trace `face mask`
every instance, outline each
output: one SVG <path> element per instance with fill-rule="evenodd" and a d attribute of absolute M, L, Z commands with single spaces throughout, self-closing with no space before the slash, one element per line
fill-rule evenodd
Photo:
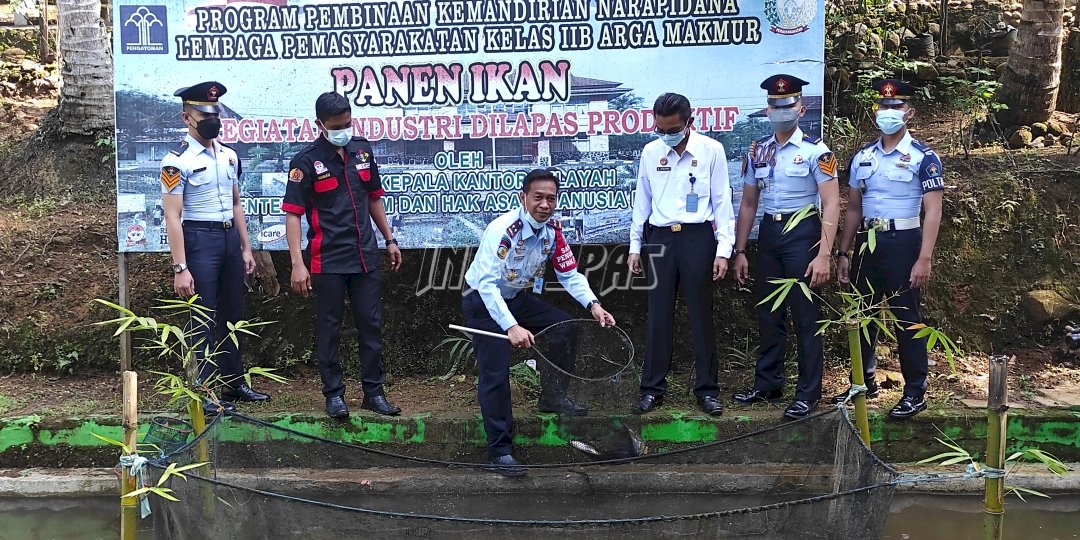
<path fill-rule="evenodd" d="M 525 222 L 529 224 L 534 229 L 539 229 L 543 227 L 546 223 L 535 220 L 530 213 L 527 208 L 523 211 Z"/>
<path fill-rule="evenodd" d="M 669 147 L 674 148 L 684 140 L 686 136 L 685 127 L 684 130 L 678 133 L 672 134 L 664 134 L 656 133 L 656 136 Z"/>
<path fill-rule="evenodd" d="M 774 109 L 768 113 L 768 118 L 776 132 L 784 133 L 793 130 L 797 124 L 799 119 L 799 110 L 795 107 Z"/>
<path fill-rule="evenodd" d="M 337 146 L 342 147 L 346 146 L 351 141 L 352 135 L 352 127 L 336 130 L 327 130 L 326 137 L 328 141 Z"/>
<path fill-rule="evenodd" d="M 882 109 L 877 111 L 876 116 L 876 122 L 878 127 L 884 134 L 891 135 L 897 133 L 900 129 L 904 127 L 905 122 L 904 117 L 905 111 L 893 109 Z"/>
<path fill-rule="evenodd" d="M 197 122 L 195 128 L 200 137 L 207 139 L 215 139 L 219 134 L 221 126 L 220 118 L 215 117 L 210 118 L 206 118 Z"/>

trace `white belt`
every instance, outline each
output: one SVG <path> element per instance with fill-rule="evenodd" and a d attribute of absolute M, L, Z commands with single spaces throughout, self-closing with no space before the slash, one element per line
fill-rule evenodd
<path fill-rule="evenodd" d="M 875 228 L 880 231 L 889 231 L 893 230 L 898 231 L 914 229 L 921 227 L 921 221 L 919 217 L 913 217 L 911 218 L 892 219 L 884 218 L 863 218 L 863 225 L 864 229 Z"/>

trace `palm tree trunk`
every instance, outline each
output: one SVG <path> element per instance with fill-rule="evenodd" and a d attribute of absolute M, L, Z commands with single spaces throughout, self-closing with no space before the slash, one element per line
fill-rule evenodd
<path fill-rule="evenodd" d="M 1057 102 L 1057 110 L 1072 113 L 1080 112 L 1080 27 L 1074 27 L 1069 32 L 1063 54 L 1063 59 L 1062 80 Z"/>
<path fill-rule="evenodd" d="M 114 128 L 114 100 L 112 78 L 112 51 L 101 16 L 101 0 L 57 0 L 58 4 L 62 85 L 59 105 L 61 129 L 64 133 L 87 135 Z"/>
<path fill-rule="evenodd" d="M 1063 28 L 1064 0 L 1025 0 L 1016 42 L 1012 45 L 1002 78 L 999 99 L 1010 107 L 998 118 L 1006 125 L 1027 125 L 1048 120 L 1054 109 L 1060 82 L 1061 68 L 1061 52 Z"/>

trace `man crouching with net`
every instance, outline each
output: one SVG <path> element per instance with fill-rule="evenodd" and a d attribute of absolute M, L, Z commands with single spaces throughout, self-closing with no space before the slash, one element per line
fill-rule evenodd
<path fill-rule="evenodd" d="M 512 455 L 513 418 L 509 377 L 510 347 L 533 347 L 535 333 L 571 318 L 567 313 L 540 300 L 547 260 L 551 260 L 560 284 L 603 326 L 614 325 L 616 321 L 600 304 L 584 276 L 577 271 L 577 263 L 562 233 L 560 222 L 551 219 L 556 207 L 559 181 L 552 171 L 537 169 L 526 175 L 520 195 L 521 208 L 503 214 L 490 223 L 484 231 L 478 251 L 465 276 L 469 287 L 464 293 L 462 305 L 466 325 L 477 330 L 507 334 L 508 340 L 476 334 L 473 339 L 479 371 L 478 397 L 486 431 L 490 470 L 506 476 L 522 476 L 526 471 Z M 587 409 L 567 396 L 567 373 L 573 370 L 575 337 L 571 325 L 564 325 L 567 330 L 549 338 L 551 354 L 548 358 L 561 369 L 542 369 L 542 390 L 538 405 L 540 411 L 579 416 L 587 413 Z"/>

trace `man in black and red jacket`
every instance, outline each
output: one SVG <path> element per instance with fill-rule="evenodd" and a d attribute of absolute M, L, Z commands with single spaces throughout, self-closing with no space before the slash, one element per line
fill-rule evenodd
<path fill-rule="evenodd" d="M 358 349 L 364 395 L 361 407 L 386 415 L 396 415 L 402 410 L 388 402 L 383 391 L 385 376 L 381 363 L 381 259 L 372 226 L 372 220 L 385 238 L 392 272 L 401 268 L 401 254 L 388 223 L 382 199 L 383 192 L 371 145 L 365 138 L 353 136 L 350 104 L 344 96 L 328 91 L 316 100 L 316 113 L 319 138 L 292 158 L 282 209 L 286 214 L 286 235 L 292 261 L 291 289 L 306 297 L 314 292 L 316 323 L 316 349 L 328 417 L 347 418 L 349 411 L 344 398 L 344 386 L 339 354 L 339 342 L 345 296 L 349 298 L 358 332 Z M 301 214 L 309 221 L 307 250 L 301 251 Z"/>

